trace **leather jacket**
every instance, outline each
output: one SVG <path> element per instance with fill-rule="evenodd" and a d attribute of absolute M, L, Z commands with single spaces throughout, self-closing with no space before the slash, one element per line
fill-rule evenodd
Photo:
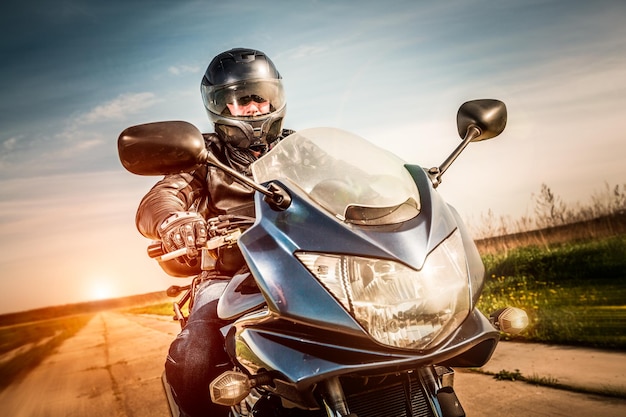
<path fill-rule="evenodd" d="M 200 213 L 206 219 L 223 214 L 239 214 L 254 217 L 253 189 L 234 180 L 227 174 L 212 166 L 205 166 L 193 172 L 168 175 L 154 185 L 141 201 L 136 214 L 136 225 L 140 233 L 147 238 L 160 240 L 157 229 L 162 222 L 175 212 L 186 211 L 194 211 Z M 208 149 L 224 163 L 241 172 L 250 175 L 247 164 L 238 162 L 236 158 L 229 154 L 229 150 L 215 133 L 203 134 Z M 285 128 L 279 140 L 294 132 Z"/>
<path fill-rule="evenodd" d="M 161 240 L 157 230 L 164 220 L 176 212 L 191 211 L 199 213 L 206 219 L 225 214 L 235 214 L 254 217 L 254 189 L 235 181 L 232 177 L 213 166 L 204 166 L 192 172 L 168 175 L 156 183 L 140 202 L 136 215 L 136 226 L 142 235 L 153 240 Z M 241 151 L 224 144 L 215 133 L 204 134 L 205 145 L 220 161 L 238 171 L 250 176 L 249 164 L 255 159 L 249 152 Z M 239 249 L 234 247 L 218 249 L 216 269 L 223 274 L 231 275 L 245 264 Z M 158 262 L 167 274 L 177 277 L 185 277 L 201 273 L 199 264 L 192 266 L 174 260 Z M 284 129 L 278 141 L 294 131 Z"/>
<path fill-rule="evenodd" d="M 249 204 L 252 200 L 253 190 L 231 179 L 224 173 L 214 167 L 204 166 L 192 172 L 168 175 L 156 183 L 140 202 L 136 216 L 136 225 L 141 234 L 151 239 L 160 239 L 156 229 L 163 221 L 175 212 L 188 211 L 194 211 L 200 213 L 205 219 L 221 214 L 225 214 L 229 208 Z M 205 136 L 205 144 L 222 162 L 227 163 L 223 150 L 213 136 L 210 134 Z"/>
<path fill-rule="evenodd" d="M 141 201 L 135 217 L 135 224 L 142 235 L 153 240 L 161 240 L 157 230 L 164 220 L 176 212 L 185 211 L 193 211 L 199 213 L 206 219 L 225 214 L 235 214 L 254 217 L 254 189 L 240 183 L 216 167 L 206 165 L 192 172 L 168 175 L 154 185 Z M 256 158 L 246 151 L 242 151 L 224 144 L 215 133 L 203 134 L 205 145 L 221 162 L 242 173 L 251 176 L 249 166 Z M 239 248 L 220 248 L 217 253 L 217 262 L 215 267 L 220 273 L 231 275 L 245 264 Z M 158 262 L 167 274 L 176 277 L 187 277 L 201 273 L 199 262 L 194 267 L 174 260 Z M 284 129 L 278 141 L 294 132 Z"/>

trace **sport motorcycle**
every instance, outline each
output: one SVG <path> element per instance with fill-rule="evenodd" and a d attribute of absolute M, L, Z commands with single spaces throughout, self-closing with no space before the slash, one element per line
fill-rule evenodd
<path fill-rule="evenodd" d="M 232 169 L 207 150 L 201 132 L 193 125 L 180 121 L 158 122 L 129 127 L 118 138 L 119 160 L 128 171 L 140 175 L 161 175 L 192 171 L 205 164 L 215 166 L 255 191 L 255 218 L 227 215 L 209 219 L 210 239 L 202 250 L 201 269 L 214 270 L 216 249 L 238 246 L 248 270 L 231 278 L 218 304 L 219 317 L 231 323 L 222 329 L 233 367 L 209 383 L 212 402 L 231 407 L 231 416 L 325 416 L 329 417 L 428 416 L 458 417 L 466 415 L 453 388 L 454 367 L 480 367 L 489 361 L 502 332 L 518 333 L 529 323 L 525 311 L 509 307 L 486 316 L 475 307 L 484 285 L 484 267 L 476 247 L 459 214 L 436 192 L 444 173 L 468 144 L 499 136 L 507 122 L 506 106 L 499 100 L 476 100 L 463 103 L 456 116 L 461 143 L 440 166 L 427 169 L 409 163 L 353 134 L 336 128 L 303 129 L 285 138 L 251 165 L 252 179 Z M 195 282 L 187 286 L 171 286 L 168 295 L 185 294 L 174 304 L 175 316 L 185 326 L 184 303 L 193 302 Z M 185 249 L 164 254 L 158 241 L 148 249 L 150 255 L 163 264 L 185 254 Z M 179 412 L 164 381 L 173 416 Z"/>

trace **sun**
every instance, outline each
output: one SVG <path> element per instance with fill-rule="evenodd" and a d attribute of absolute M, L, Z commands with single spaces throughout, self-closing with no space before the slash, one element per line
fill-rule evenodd
<path fill-rule="evenodd" d="M 92 279 L 90 286 L 90 298 L 96 300 L 101 300 L 111 298 L 114 296 L 114 290 L 110 280 L 105 277 L 100 277 Z"/>

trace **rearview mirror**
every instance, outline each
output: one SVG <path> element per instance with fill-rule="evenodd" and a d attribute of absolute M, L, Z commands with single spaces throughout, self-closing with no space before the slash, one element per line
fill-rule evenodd
<path fill-rule="evenodd" d="M 118 139 L 118 154 L 122 164 L 129 172 L 139 175 L 165 175 L 194 170 L 206 162 L 208 153 L 201 132 L 192 124 L 182 121 L 165 121 L 138 125 L 127 128 L 120 135 Z"/>
<path fill-rule="evenodd" d="M 256 183 L 255 181 L 220 161 L 217 157 L 207 150 L 202 133 L 192 124 L 182 121 L 168 121 L 151 123 L 133 126 L 126 129 L 121 133 L 118 139 L 118 154 L 122 164 L 129 172 L 139 175 L 166 175 L 192 171 L 203 165 L 208 164 L 216 167 L 228 174 L 234 179 L 264 194 L 267 202 L 273 209 L 284 210 L 291 205 L 291 197 L 285 190 L 275 183 L 270 183 L 267 187 Z"/>
<path fill-rule="evenodd" d="M 466 102 L 461 105 L 457 113 L 457 128 L 462 141 L 457 147 L 439 167 L 433 167 L 428 170 L 428 174 L 435 189 L 441 182 L 441 178 L 444 173 L 456 159 L 469 143 L 489 139 L 499 135 L 505 129 L 507 118 L 507 112 L 505 104 L 499 100 L 491 99 L 480 99 Z"/>
<path fill-rule="evenodd" d="M 505 128 L 507 120 L 507 110 L 505 104 L 499 100 L 489 99 L 483 99 L 465 102 L 459 109 L 457 115 L 457 122 L 458 132 L 461 138 L 465 139 L 469 129 L 475 126 L 481 132 L 470 140 L 474 142 L 490 139 L 499 135 Z"/>

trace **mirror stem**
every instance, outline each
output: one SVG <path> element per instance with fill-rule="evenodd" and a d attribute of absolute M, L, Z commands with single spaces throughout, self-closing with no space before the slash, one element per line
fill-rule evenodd
<path fill-rule="evenodd" d="M 470 143 L 477 137 L 481 135 L 481 130 L 475 125 L 470 125 L 468 128 L 464 138 L 460 144 L 457 147 L 439 167 L 429 168 L 428 173 L 435 189 L 441 182 L 441 177 L 443 174 L 457 158 L 466 147 Z"/>
<path fill-rule="evenodd" d="M 291 203 L 291 198 L 287 192 L 276 184 L 271 182 L 268 188 L 257 183 L 253 180 L 219 161 L 215 155 L 209 152 L 206 158 L 206 163 L 213 165 L 232 176 L 232 178 L 245 185 L 265 195 L 264 199 L 274 210 L 281 211 L 287 209 Z"/>
<path fill-rule="evenodd" d="M 271 197 L 275 194 L 267 188 L 257 183 L 248 177 L 231 168 L 224 164 L 220 161 L 213 154 L 209 152 L 207 158 L 206 162 L 216 167 L 232 176 L 235 179 L 241 183 L 250 187 L 257 191 L 258 191 L 267 196 Z"/>

